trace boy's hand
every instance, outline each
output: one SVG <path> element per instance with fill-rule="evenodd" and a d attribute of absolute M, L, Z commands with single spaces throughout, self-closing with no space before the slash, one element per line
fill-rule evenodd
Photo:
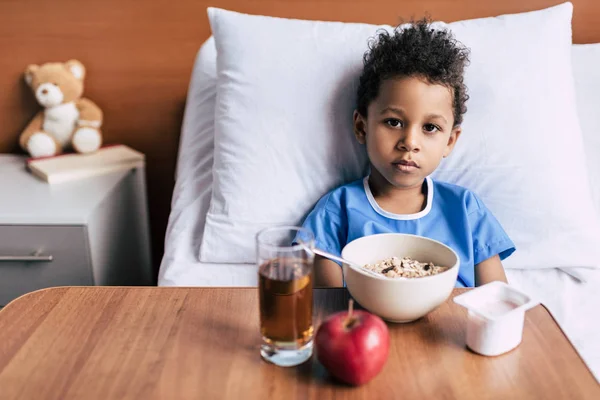
<path fill-rule="evenodd" d="M 502 265 L 498 254 L 480 263 L 475 266 L 475 285 L 480 286 L 493 281 L 501 281 L 507 283 L 507 279 Z"/>
<path fill-rule="evenodd" d="M 317 255 L 314 262 L 314 283 L 313 287 L 343 287 L 343 283 L 342 268 L 337 263 Z"/>

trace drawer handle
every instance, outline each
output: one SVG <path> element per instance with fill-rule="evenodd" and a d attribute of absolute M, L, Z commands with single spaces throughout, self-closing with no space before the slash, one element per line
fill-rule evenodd
<path fill-rule="evenodd" d="M 16 256 L 4 256 L 0 255 L 0 262 L 50 262 L 54 259 L 52 255 L 38 255 Z"/>

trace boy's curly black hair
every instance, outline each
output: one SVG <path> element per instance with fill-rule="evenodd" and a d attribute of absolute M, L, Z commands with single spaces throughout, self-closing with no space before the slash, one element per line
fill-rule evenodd
<path fill-rule="evenodd" d="M 387 79 L 408 76 L 418 76 L 433 84 L 440 84 L 449 88 L 453 95 L 453 103 L 454 127 L 462 123 L 463 115 L 466 111 L 467 89 L 464 83 L 464 70 L 469 61 L 469 50 L 456 40 L 449 30 L 433 28 L 428 19 L 422 19 L 405 26 L 399 25 L 393 32 L 383 31 L 378 32 L 377 36 L 369 43 L 369 49 L 365 54 L 363 60 L 364 64 L 357 92 L 357 110 L 361 115 L 366 116 L 368 105 L 377 97 L 381 83 Z"/>

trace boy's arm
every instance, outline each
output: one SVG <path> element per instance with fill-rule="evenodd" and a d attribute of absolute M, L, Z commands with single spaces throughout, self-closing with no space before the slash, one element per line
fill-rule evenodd
<path fill-rule="evenodd" d="M 343 283 L 342 270 L 340 266 L 334 262 L 325 258 L 319 256 L 315 256 L 314 267 L 314 287 L 343 287 Z"/>
<path fill-rule="evenodd" d="M 475 285 L 478 286 L 495 281 L 501 281 L 507 283 L 507 279 L 499 256 L 495 254 L 495 256 L 483 261 L 475 266 Z"/>

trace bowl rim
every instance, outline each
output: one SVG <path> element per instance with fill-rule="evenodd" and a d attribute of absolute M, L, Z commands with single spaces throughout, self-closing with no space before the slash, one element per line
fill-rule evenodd
<path fill-rule="evenodd" d="M 345 263 L 343 264 L 362 275 L 373 279 L 377 279 L 387 281 L 410 282 L 420 282 L 438 277 L 448 273 L 460 267 L 460 257 L 451 247 L 437 240 L 429 238 L 424 236 L 412 234 L 387 232 L 389 233 L 381 233 L 363 236 L 355 239 L 345 245 L 342 249 L 341 254 L 342 258 L 348 259 L 350 261 L 343 253 L 344 251 L 350 244 L 365 238 L 369 238 L 375 236 L 407 236 L 422 239 L 439 244 L 452 252 L 456 258 L 456 263 L 445 271 L 434 275 L 412 278 L 401 277 L 391 278 L 383 275 L 379 276 L 373 275 L 361 270 L 364 268 L 357 268 L 351 264 Z"/>

